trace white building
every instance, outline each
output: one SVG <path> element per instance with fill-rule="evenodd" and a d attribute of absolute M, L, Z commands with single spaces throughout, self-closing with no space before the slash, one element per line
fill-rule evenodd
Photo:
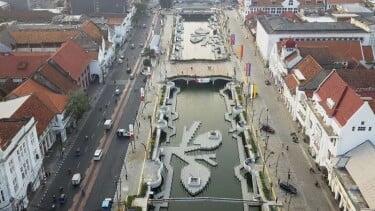
<path fill-rule="evenodd" d="M 244 17 L 249 14 L 261 11 L 268 14 L 275 15 L 279 15 L 285 12 L 292 12 L 296 13 L 297 12 L 301 10 L 299 9 L 310 10 L 308 9 L 316 11 L 320 9 L 324 10 L 324 1 L 322 0 L 311 0 L 307 1 L 303 0 L 271 0 L 273 1 L 267 0 L 244 0 L 244 6 L 243 13 Z"/>
<path fill-rule="evenodd" d="M 38 188 L 43 177 L 42 161 L 43 161 L 39 145 L 36 128 L 37 123 L 33 117 L 27 118 L 1 118 L 0 121 L 0 200 L 0 210 L 20 210 L 27 207 L 28 203 L 27 195 Z M 19 104 L 21 100 L 14 101 L 13 104 Z"/>
<path fill-rule="evenodd" d="M 345 211 L 366 211 L 375 210 L 375 188 L 374 184 L 375 178 L 375 145 L 369 141 L 366 141 L 343 155 L 333 160 L 334 167 L 328 177 L 329 184 L 336 200 L 339 202 L 339 208 Z"/>
<path fill-rule="evenodd" d="M 283 17 L 270 17 L 262 16 L 257 19 L 256 43 L 261 56 L 263 60 L 268 61 L 272 49 L 276 43 L 286 39 L 291 38 L 297 41 L 311 41 L 334 40 L 357 40 L 361 41 L 362 45 L 369 45 L 370 32 L 369 33 L 358 27 L 346 22 L 326 22 L 322 23 L 316 22 L 306 22 L 294 23 Z"/>

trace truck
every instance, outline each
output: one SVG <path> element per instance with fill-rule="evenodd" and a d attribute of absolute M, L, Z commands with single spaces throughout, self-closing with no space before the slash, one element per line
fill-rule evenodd
<path fill-rule="evenodd" d="M 78 186 L 80 184 L 81 180 L 81 174 L 79 173 L 77 173 L 73 175 L 72 180 L 72 185 L 74 186 Z"/>
<path fill-rule="evenodd" d="M 110 130 L 112 126 L 112 120 L 111 119 L 107 119 L 104 123 L 104 126 L 105 130 Z"/>

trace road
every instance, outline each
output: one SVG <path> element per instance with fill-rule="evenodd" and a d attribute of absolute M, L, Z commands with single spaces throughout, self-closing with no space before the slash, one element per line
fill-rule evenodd
<path fill-rule="evenodd" d="M 277 184 L 279 178 L 283 182 L 288 180 L 288 170 L 291 177 L 289 181 L 296 186 L 299 194 L 292 198 L 276 187 L 276 190 L 279 200 L 289 205 L 291 210 L 337 210 L 336 204 L 326 184 L 321 179 L 321 174 L 311 174 L 308 169 L 314 166 L 314 163 L 307 153 L 307 144 L 301 142 L 298 144 L 291 142 L 290 132 L 296 132 L 296 124 L 292 119 L 276 88 L 272 86 L 266 86 L 264 81 L 269 78 L 267 71 L 259 58 L 255 52 L 255 42 L 253 42 L 250 34 L 241 26 L 241 22 L 237 17 L 237 11 L 225 11 L 229 19 L 229 27 L 232 33 L 236 34 L 236 41 L 237 45 L 244 44 L 244 55 L 240 70 L 242 70 L 244 63 L 248 62 L 252 64 L 250 82 L 258 85 L 259 95 L 254 101 L 253 105 L 254 111 L 248 111 L 254 114 L 254 127 L 258 128 L 259 120 L 264 123 L 268 114 L 269 124 L 275 129 L 276 134 L 270 136 L 268 143 L 268 152 L 273 151 L 274 155 L 269 158 L 268 166 L 273 177 L 273 183 Z M 322 188 L 318 188 L 314 185 L 317 180 L 320 183 Z M 249 39 L 244 38 L 249 35 Z M 264 145 L 264 142 L 260 145 Z"/>
<path fill-rule="evenodd" d="M 81 194 L 81 187 L 74 188 L 71 184 L 71 179 L 72 175 L 67 173 L 69 168 L 73 174 L 78 172 L 84 175 L 83 185 L 86 181 L 90 181 L 91 185 L 90 191 L 86 191 L 84 202 L 80 202 L 80 207 L 84 207 L 84 210 L 100 210 L 101 201 L 106 197 L 112 197 L 115 191 L 117 179 L 120 173 L 124 158 L 129 145 L 129 140 L 120 140 L 115 136 L 110 140 L 106 140 L 104 133 L 103 123 L 105 118 L 109 118 L 113 112 L 116 104 L 121 102 L 114 94 L 115 89 L 118 88 L 125 92 L 123 95 L 128 98 L 123 101 L 122 110 L 118 112 L 119 118 L 118 123 L 118 127 L 127 128 L 130 123 L 134 123 L 136 115 L 140 102 L 140 97 L 139 90 L 144 84 L 142 75 L 138 76 L 133 80 L 129 80 L 129 74 L 126 73 L 126 61 L 122 64 L 114 64 L 102 91 L 96 104 L 91 106 L 92 111 L 81 131 L 79 131 L 77 140 L 70 146 L 64 150 L 66 157 L 59 171 L 50 186 L 46 187 L 43 199 L 33 199 L 33 202 L 41 201 L 40 205 L 30 207 L 30 210 L 47 210 L 52 206 L 53 196 L 60 196 L 60 186 L 67 197 L 66 203 L 61 206 L 57 206 L 57 210 L 67 210 L 73 204 L 73 196 Z M 136 28 L 133 32 L 132 41 L 129 43 L 136 43 L 137 49 L 129 49 L 127 44 L 123 45 L 123 50 L 128 61 L 130 67 L 134 67 L 142 49 L 137 43 L 144 43 L 151 25 L 151 17 L 145 16 L 140 20 L 139 25 L 146 24 L 147 28 Z M 104 153 L 102 159 L 96 163 L 92 160 L 94 152 L 100 146 L 104 146 Z M 77 157 L 75 152 L 79 147 L 82 155 Z M 85 175 L 86 172 L 91 173 L 90 168 L 96 169 L 90 174 Z M 89 135 L 89 140 L 85 140 L 85 135 Z M 118 128 L 112 128 L 113 131 Z"/>

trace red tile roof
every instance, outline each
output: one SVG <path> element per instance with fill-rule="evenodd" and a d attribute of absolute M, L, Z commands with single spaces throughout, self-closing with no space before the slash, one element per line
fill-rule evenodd
<path fill-rule="evenodd" d="M 50 83 L 56 88 L 57 88 L 60 93 L 67 95 L 71 92 L 77 89 L 78 87 L 74 82 L 74 81 L 66 72 L 57 70 L 50 65 L 48 64 L 44 64 L 33 77 L 33 79 L 43 84 L 44 81 L 48 81 Z"/>
<path fill-rule="evenodd" d="M 37 126 L 36 127 L 38 136 L 42 135 L 45 130 L 48 126 L 51 121 L 54 117 L 54 113 L 40 100 L 34 95 L 30 95 L 30 96 L 17 110 L 17 111 L 10 117 L 15 118 L 34 117 L 35 118 L 37 122 Z"/>
<path fill-rule="evenodd" d="M 352 60 L 359 61 L 363 60 L 361 44 L 360 41 L 297 41 L 297 47 L 300 51 L 303 57 L 308 55 L 304 55 L 304 49 L 310 49 L 309 53 L 312 54 L 311 50 L 315 51 L 317 54 L 330 55 L 334 61 L 348 61 Z M 313 54 L 312 56 L 317 60 Z"/>
<path fill-rule="evenodd" d="M 74 41 L 70 40 L 66 42 L 59 48 L 59 49 L 49 60 L 49 63 L 51 63 L 50 61 L 54 61 L 54 63 L 55 63 L 65 71 L 70 74 L 71 77 L 76 81 L 78 81 L 83 72 L 84 72 L 91 61 L 91 58 L 89 54 L 85 51 L 77 44 Z"/>
<path fill-rule="evenodd" d="M 103 35 L 104 36 L 100 28 L 93 22 L 89 20 L 86 20 L 82 25 L 81 27 L 82 31 L 83 31 L 91 37 L 96 43 L 101 44 L 102 40 Z"/>
<path fill-rule="evenodd" d="M 78 32 L 79 31 L 71 29 L 67 30 L 60 30 L 48 29 L 44 30 L 40 29 L 32 29 L 28 30 L 23 30 L 11 31 L 10 33 L 14 39 L 17 44 L 34 44 L 55 43 L 62 43 L 75 36 Z"/>
<path fill-rule="evenodd" d="M 285 78 L 284 76 L 284 80 L 286 84 L 286 85 L 292 94 L 295 94 L 296 90 L 296 86 L 297 87 L 299 83 L 297 79 L 295 78 L 293 74 L 288 74 Z"/>
<path fill-rule="evenodd" d="M 297 63 L 296 69 L 298 69 L 303 75 L 306 80 L 303 81 L 306 82 L 310 80 L 323 69 L 315 60 L 312 56 L 309 55 L 303 59 L 298 65 Z"/>
<path fill-rule="evenodd" d="M 36 53 L 32 52 L 28 53 L 19 53 L 15 52 L 8 55 L 0 55 L 0 78 L 26 78 L 31 76 L 37 69 L 40 65 L 47 61 L 47 59 L 52 55 L 49 53 Z"/>
<path fill-rule="evenodd" d="M 340 76 L 336 71 L 333 71 L 321 85 L 316 92 L 320 99 L 320 104 L 325 110 L 328 116 L 335 118 L 340 125 L 344 126 L 346 123 L 352 116 L 362 105 L 364 102 L 360 97 Z M 327 100 L 329 98 L 334 102 L 334 106 L 331 108 L 328 107 Z"/>
<path fill-rule="evenodd" d="M 68 103 L 68 96 L 60 94 L 55 93 L 48 88 L 40 84 L 34 80 L 33 79 L 29 79 L 23 83 L 9 94 L 8 96 L 12 96 L 12 97 L 16 96 L 18 97 L 33 94 L 41 100 L 44 104 L 48 106 L 48 108 L 56 114 L 58 114 L 62 113 L 65 109 L 65 108 Z"/>
<path fill-rule="evenodd" d="M 30 118 L 2 118 L 4 119 L 0 119 L 0 147 L 2 151 L 5 151 L 10 144 L 11 144 L 11 140 L 18 132 L 24 125 L 26 125 Z"/>
<path fill-rule="evenodd" d="M 357 3 L 361 3 L 361 0 L 326 0 L 326 3 L 329 4 L 344 4 Z"/>
<path fill-rule="evenodd" d="M 374 62 L 374 58 L 372 46 L 363 46 L 362 49 L 363 47 L 364 60 L 367 62 Z"/>
<path fill-rule="evenodd" d="M 361 69 L 351 70 L 344 69 L 342 70 L 338 70 L 336 71 L 339 76 L 358 94 L 363 97 L 371 97 L 375 99 L 375 74 L 374 70 Z"/>

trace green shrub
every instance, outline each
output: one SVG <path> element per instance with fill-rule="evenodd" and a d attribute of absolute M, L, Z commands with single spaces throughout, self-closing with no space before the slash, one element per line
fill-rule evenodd
<path fill-rule="evenodd" d="M 262 184 L 262 189 L 265 196 L 267 200 L 271 200 L 271 194 L 269 189 L 268 188 L 266 182 L 267 184 L 265 176 L 263 171 L 260 171 L 259 173 L 261 182 Z"/>

